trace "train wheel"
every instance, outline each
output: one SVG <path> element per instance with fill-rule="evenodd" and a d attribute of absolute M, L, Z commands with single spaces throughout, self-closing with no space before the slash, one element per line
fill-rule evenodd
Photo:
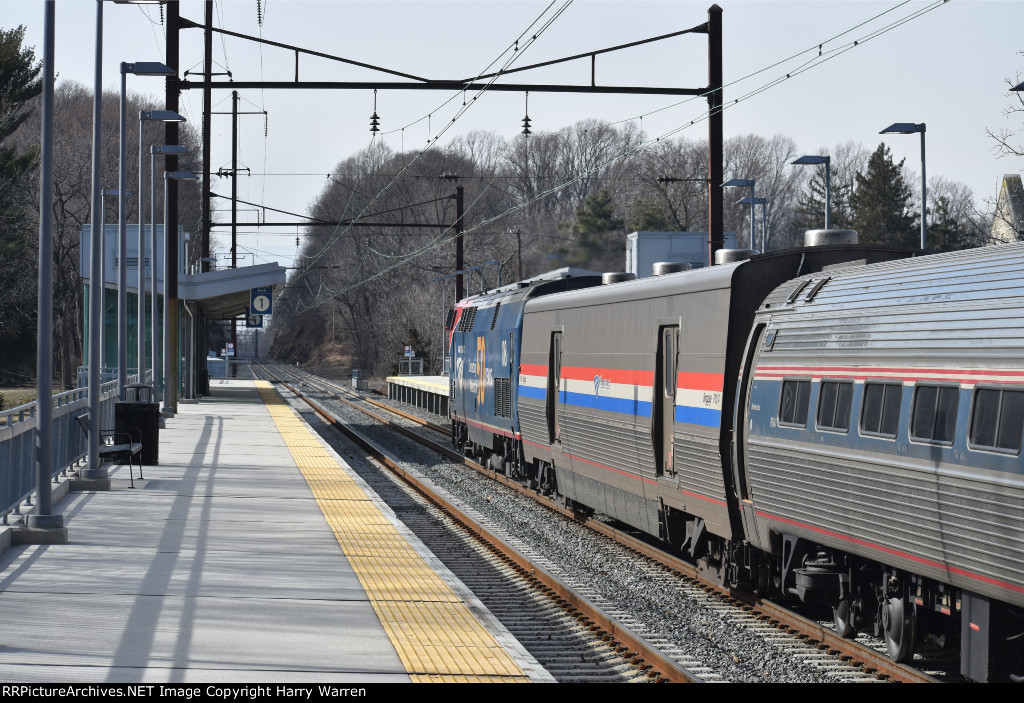
<path fill-rule="evenodd" d="M 916 615 L 914 607 L 902 598 L 887 598 L 880 607 L 881 626 L 886 644 L 888 656 L 895 662 L 901 662 L 909 660 L 913 653 L 916 628 Z"/>
<path fill-rule="evenodd" d="M 849 599 L 843 599 L 833 608 L 834 618 L 834 623 L 839 636 L 845 638 L 853 638 L 856 633 L 856 628 L 854 620 L 854 612 Z"/>

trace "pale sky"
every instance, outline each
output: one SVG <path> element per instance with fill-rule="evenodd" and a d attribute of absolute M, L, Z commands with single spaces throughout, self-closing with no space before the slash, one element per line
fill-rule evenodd
<path fill-rule="evenodd" d="M 790 73 L 792 77 L 728 108 L 724 116 L 725 136 L 787 134 L 807 155 L 852 139 L 873 150 L 881 140 L 920 177 L 920 137 L 877 134 L 893 122 L 927 123 L 927 174 L 967 183 L 978 200 L 994 197 L 1001 174 L 1024 171 L 1021 159 L 996 159 L 985 128 L 1024 130 L 1021 117 L 1007 122 L 1002 112 L 1012 104 L 1005 79 L 1024 80 L 1024 3 L 1018 0 L 925 2 L 827 0 L 795 2 L 718 0 L 723 11 L 725 101 L 729 104 Z M 554 17 L 565 1 L 454 1 L 216 0 L 215 26 L 433 79 L 467 78 L 505 61 L 514 39 Z M 299 213 L 315 200 L 335 164 L 369 145 L 373 91 L 245 91 L 239 110 L 268 110 L 267 137 L 262 116 L 240 117 L 240 162 L 254 174 L 240 179 L 239 198 Z M 522 40 L 518 66 L 610 47 L 691 27 L 706 21 L 710 1 L 575 0 L 531 43 Z M 650 137 L 672 132 L 705 113 L 705 99 L 531 93 L 529 107 L 534 132 L 553 131 L 588 117 L 614 122 L 639 118 Z M 707 43 L 705 35 L 690 35 L 597 57 L 598 84 L 696 88 L 707 84 Z M 384 140 L 396 150 L 421 147 L 462 108 L 462 98 L 441 91 L 379 91 L 376 102 Z M 164 61 L 163 29 L 158 6 L 104 5 L 104 87 L 118 91 L 120 61 Z M 93 0 L 57 0 L 57 78 L 92 86 L 96 10 Z M 238 80 L 291 80 L 295 74 L 293 53 L 215 34 L 214 60 Z M 494 130 L 509 138 L 520 132 L 525 100 L 521 94 L 492 92 L 483 95 L 438 141 L 479 129 Z M 27 26 L 27 41 L 41 58 L 43 5 L 39 0 L 0 0 L 0 27 Z M 295 251 L 295 227 L 240 237 L 240 248 L 255 250 L 255 263 L 275 260 L 291 267 Z M 302 57 L 299 77 L 304 80 L 401 80 L 335 62 Z M 590 83 L 590 59 L 513 76 L 507 82 Z M 212 170 L 230 165 L 230 115 L 214 115 Z M 179 73 L 202 71 L 202 30 L 183 31 Z M 198 129 L 201 117 L 201 91 L 184 91 L 181 110 Z M 128 90 L 162 97 L 161 80 L 128 76 Z M 202 0 L 182 0 L 181 16 L 203 23 Z M 214 111 L 230 111 L 230 91 L 214 90 Z M 675 136 L 706 138 L 706 122 L 698 122 Z M 801 66 L 817 61 L 819 43 L 824 57 L 835 51 L 835 58 L 797 74 Z M 229 196 L 230 181 L 213 177 L 213 190 Z M 878 35 L 879 30 L 935 6 L 932 10 Z"/>

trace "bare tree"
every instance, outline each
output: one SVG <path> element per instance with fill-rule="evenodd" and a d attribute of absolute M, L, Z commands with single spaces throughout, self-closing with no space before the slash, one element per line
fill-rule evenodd
<path fill-rule="evenodd" d="M 1019 127 L 993 129 L 987 127 L 986 134 L 994 140 L 993 152 L 1000 158 L 1011 156 L 1024 157 L 1024 144 L 1017 141 L 1021 136 Z M 1013 120 L 1024 119 L 1024 90 L 1008 94 L 1011 100 L 1009 106 L 1002 111 L 1002 115 L 1005 120 Z M 1004 81 L 1008 86 L 1013 87 L 1021 83 L 1021 73 L 1016 73 L 1013 79 L 1008 78 Z M 1024 57 L 1024 50 L 1017 53 Z"/>

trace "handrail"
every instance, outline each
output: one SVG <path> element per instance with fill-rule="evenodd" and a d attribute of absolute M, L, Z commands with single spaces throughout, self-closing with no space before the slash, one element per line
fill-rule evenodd
<path fill-rule="evenodd" d="M 20 514 L 23 503 L 32 506 L 36 490 L 35 454 L 35 431 L 37 427 L 38 400 L 0 411 L 0 524 L 6 525 L 10 514 Z M 56 482 L 71 469 L 86 459 L 88 451 L 87 440 L 73 419 L 80 411 L 88 408 L 89 400 L 88 388 L 76 388 L 52 396 L 53 409 L 51 426 L 48 438 L 51 444 L 53 463 L 51 475 Z M 117 379 L 100 384 L 100 419 L 103 426 L 114 426 L 114 404 L 119 394 Z M 138 374 L 128 377 L 128 383 L 136 383 Z M 147 372 L 145 379 L 151 380 L 151 372 Z"/>

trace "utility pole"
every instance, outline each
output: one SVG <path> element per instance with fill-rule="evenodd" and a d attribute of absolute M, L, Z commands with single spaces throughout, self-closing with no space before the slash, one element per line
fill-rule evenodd
<path fill-rule="evenodd" d="M 708 194 L 709 200 L 709 257 L 708 266 L 714 265 L 715 252 L 724 247 L 724 221 L 722 184 L 724 180 L 723 155 L 724 128 L 723 123 L 723 95 L 722 8 L 715 4 L 708 11 L 709 78 L 708 82 L 709 134 Z"/>
<path fill-rule="evenodd" d="M 237 158 L 238 136 L 237 132 L 238 122 L 238 93 L 236 89 L 232 94 L 232 163 L 231 228 L 231 242 L 232 270 L 237 268 L 237 183 L 238 167 Z M 233 348 L 237 358 L 238 351 L 237 334 L 237 319 L 232 318 L 232 337 Z M 237 369 L 237 365 L 230 368 Z M 230 358 L 228 364 L 230 365 Z"/>
<path fill-rule="evenodd" d="M 208 272 L 210 268 L 209 259 L 211 255 L 210 244 L 211 229 L 210 196 L 210 180 L 212 88 L 208 85 L 203 90 L 202 155 L 203 165 L 202 188 L 203 187 L 201 232 L 202 240 L 202 259 L 200 268 L 201 272 Z M 211 84 L 212 72 L 212 44 L 213 0 L 205 0 L 204 37 L 204 77 L 207 84 Z"/>
<path fill-rule="evenodd" d="M 464 266 L 464 259 L 463 236 L 464 227 L 463 223 L 464 207 L 464 186 L 457 186 L 456 191 L 456 274 L 456 301 L 462 300 L 464 296 L 464 285 L 462 273 Z"/>
<path fill-rule="evenodd" d="M 176 413 L 179 383 L 178 368 L 180 357 L 179 346 L 178 289 L 179 253 L 178 230 L 178 180 L 171 179 L 167 185 L 166 220 L 164 236 L 169 239 L 167 262 L 167 276 L 165 282 L 165 313 L 168 317 L 168 332 L 170 353 L 164 361 L 167 367 L 168 387 L 164 389 L 164 405 Z M 168 0 L 167 5 L 166 55 L 168 66 L 180 67 L 179 37 L 180 25 L 180 8 L 178 0 Z M 179 112 L 179 79 L 176 75 L 166 77 L 165 104 L 167 110 Z M 165 145 L 179 145 L 179 131 L 177 122 L 165 122 Z M 165 169 L 172 172 L 178 171 L 178 155 L 170 154 L 165 157 Z"/>

